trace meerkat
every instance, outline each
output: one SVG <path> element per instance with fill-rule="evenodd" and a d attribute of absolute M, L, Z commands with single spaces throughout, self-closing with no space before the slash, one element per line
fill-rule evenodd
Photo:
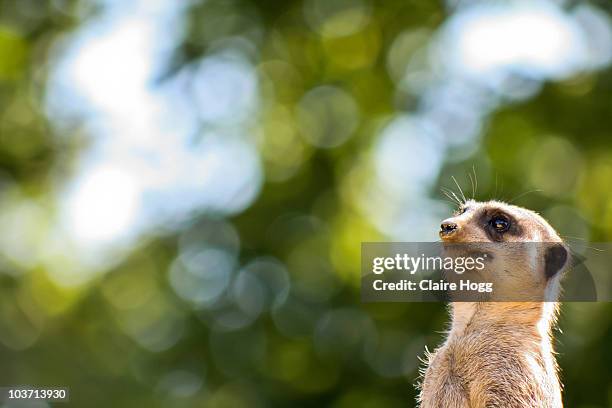
<path fill-rule="evenodd" d="M 495 261 L 484 270 L 497 276 L 495 284 L 502 289 L 509 288 L 527 293 L 533 301 L 497 302 L 474 301 L 466 302 L 450 302 L 451 326 L 445 341 L 439 348 L 426 356 L 426 365 L 420 386 L 419 404 L 420 408 L 489 408 L 493 407 L 516 408 L 562 408 L 561 386 L 553 350 L 551 331 L 555 323 L 558 309 L 559 281 L 569 261 L 569 251 L 555 230 L 538 214 L 529 210 L 497 201 L 481 202 L 471 200 L 465 202 L 452 217 L 442 222 L 440 233 L 442 243 L 547 243 L 543 245 L 525 246 L 522 253 L 513 253 L 512 258 L 506 260 L 513 270 L 504 267 L 495 271 Z"/>

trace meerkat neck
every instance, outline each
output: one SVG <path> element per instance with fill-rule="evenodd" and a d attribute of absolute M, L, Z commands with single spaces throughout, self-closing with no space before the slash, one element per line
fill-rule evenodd
<path fill-rule="evenodd" d="M 451 307 L 452 323 L 449 338 L 459 338 L 472 333 L 484 330 L 494 325 L 508 327 L 508 333 L 523 337 L 527 336 L 526 340 L 538 340 L 550 343 L 550 331 L 556 319 L 557 304 L 553 302 L 454 302 Z"/>

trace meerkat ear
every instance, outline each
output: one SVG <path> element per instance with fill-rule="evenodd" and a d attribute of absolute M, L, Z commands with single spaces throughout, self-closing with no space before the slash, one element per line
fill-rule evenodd
<path fill-rule="evenodd" d="M 567 262 L 568 258 L 568 253 L 566 248 L 561 244 L 556 244 L 551 246 L 546 249 L 545 258 L 545 275 L 547 279 L 550 279 L 563 269 Z"/>

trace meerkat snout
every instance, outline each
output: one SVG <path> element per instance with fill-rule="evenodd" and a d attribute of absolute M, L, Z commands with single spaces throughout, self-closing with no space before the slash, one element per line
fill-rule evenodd
<path fill-rule="evenodd" d="M 457 224 L 449 220 L 446 220 L 442 222 L 441 227 L 439 233 L 442 238 L 449 236 L 455 232 L 456 232 L 457 228 L 458 228 Z"/>
<path fill-rule="evenodd" d="M 562 408 L 561 389 L 557 374 L 557 367 L 552 348 L 551 328 L 556 320 L 557 303 L 560 287 L 559 283 L 570 260 L 569 251 L 555 230 L 538 214 L 527 209 L 497 201 L 481 202 L 471 200 L 465 202 L 453 216 L 442 221 L 439 233 L 443 246 L 450 254 L 462 256 L 464 251 L 488 252 L 486 268 L 478 273 L 497 288 L 494 296 L 461 302 L 451 302 L 451 328 L 443 345 L 427 356 L 427 367 L 424 373 L 419 400 L 422 408 L 446 407 L 467 408 L 503 407 L 522 408 L 533 407 Z M 466 278 L 465 274 L 455 278 Z"/>

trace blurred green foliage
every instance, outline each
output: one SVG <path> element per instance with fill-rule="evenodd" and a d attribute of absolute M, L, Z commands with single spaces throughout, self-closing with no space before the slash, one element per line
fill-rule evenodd
<path fill-rule="evenodd" d="M 257 199 L 247 210 L 225 221 L 210 213 L 202 213 L 172 232 L 144 237 L 118 265 L 87 284 L 69 289 L 58 285 L 41 265 L 23 267 L 2 258 L 0 280 L 0 385 L 69 386 L 73 406 L 220 407 L 296 406 L 371 407 L 413 406 L 420 355 L 439 344 L 448 318 L 443 304 L 361 304 L 359 296 L 359 254 L 361 241 L 388 239 L 361 211 L 357 198 L 374 171 L 368 163 L 373 137 L 397 110 L 410 111 L 419 103 L 415 90 L 397 90 L 394 76 L 449 15 L 441 3 L 410 0 L 355 3 L 348 11 L 327 10 L 325 1 L 288 1 L 210 0 L 191 2 L 184 15 L 184 34 L 158 81 L 162 83 L 227 42 L 247 38 L 246 52 L 257 70 L 263 101 L 258 122 L 264 135 L 258 146 L 267 178 Z M 546 84 L 533 98 L 505 105 L 486 120 L 476 150 L 457 161 L 450 149 L 430 196 L 441 201 L 440 186 L 450 187 L 452 174 L 469 190 L 468 174 L 474 168 L 480 182 L 476 197 L 510 199 L 536 187 L 544 189 L 518 198 L 517 204 L 542 212 L 564 235 L 595 241 L 612 240 L 612 128 L 610 124 L 612 70 L 601 70 Z M 70 138 L 55 133 L 43 106 L 55 41 L 96 16 L 97 7 L 56 0 L 46 3 L 1 1 L 0 13 L 0 183 L 16 183 L 23 195 L 43 204 L 42 224 L 54 213 L 53 194 L 64 177 L 70 177 L 70 166 L 87 144 L 77 130 Z M 612 307 L 608 304 L 568 304 L 563 307 L 557 341 L 566 407 L 612 406 Z M 252 261 L 267 262 L 259 270 L 263 303 L 250 306 L 262 310 L 249 321 L 249 299 L 239 314 L 230 303 L 198 308 L 177 295 L 168 276 L 181 249 L 193 243 L 235 249 L 233 234 L 239 238 L 239 264 L 256 268 Z M 2 230 L 5 240 L 21 233 L 19 224 Z M 287 271 L 291 289 L 283 281 L 283 273 L 265 275 L 276 268 Z M 389 53 L 394 43 L 403 52 Z M 393 42 L 404 33 L 401 44 Z"/>

